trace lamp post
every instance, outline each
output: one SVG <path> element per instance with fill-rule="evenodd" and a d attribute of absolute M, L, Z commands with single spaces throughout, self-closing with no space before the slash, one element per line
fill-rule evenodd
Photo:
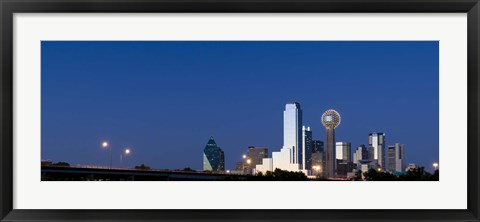
<path fill-rule="evenodd" d="M 120 165 L 122 168 L 123 159 L 123 155 L 127 156 L 128 155 L 131 153 L 131 149 L 127 147 L 127 149 L 126 147 L 120 155 Z"/>
<path fill-rule="evenodd" d="M 317 176 L 321 176 L 322 172 L 323 174 L 322 169 L 320 165 L 316 165 L 312 167 L 314 171 L 316 176 L 319 177 Z"/>
<path fill-rule="evenodd" d="M 103 149 L 109 149 L 110 153 L 110 169 L 112 169 L 112 148 L 111 148 L 109 143 L 107 141 L 103 141 L 101 145 Z"/>
<path fill-rule="evenodd" d="M 248 174 L 251 174 L 252 173 L 252 169 L 250 165 L 252 161 L 250 160 L 252 159 L 247 159 L 246 162 L 248 165 Z"/>
<path fill-rule="evenodd" d="M 245 174 L 245 163 L 247 156 L 246 154 L 243 154 L 242 157 L 243 158 L 242 163 L 242 174 Z"/>
<path fill-rule="evenodd" d="M 438 166 L 440 165 L 436 162 L 434 163 L 433 164 L 434 170 L 436 171 Z"/>

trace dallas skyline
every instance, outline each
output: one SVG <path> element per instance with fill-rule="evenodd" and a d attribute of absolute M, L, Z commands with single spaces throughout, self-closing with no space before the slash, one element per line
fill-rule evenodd
<path fill-rule="evenodd" d="M 268 147 L 270 152 L 279 150 L 283 144 L 283 108 L 286 102 L 299 101 L 302 105 L 304 124 L 312 128 L 314 140 L 326 140 L 320 117 L 326 109 L 333 108 L 342 113 L 342 124 L 336 131 L 336 141 L 352 142 L 352 151 L 360 144 L 368 144 L 368 133 L 385 132 L 387 145 L 402 143 L 406 148 L 406 164 L 411 162 L 427 167 L 438 160 L 438 42 L 68 42 L 43 41 L 42 46 L 42 158 L 74 164 L 109 165 L 108 151 L 102 150 L 99 143 L 107 139 L 113 148 L 114 166 L 119 164 L 115 157 L 125 147 L 132 147 L 132 155 L 124 159 L 124 166 L 145 164 L 158 169 L 174 169 L 188 167 L 198 170 L 202 169 L 202 151 L 211 135 L 225 153 L 226 169 L 233 169 L 249 146 Z"/>

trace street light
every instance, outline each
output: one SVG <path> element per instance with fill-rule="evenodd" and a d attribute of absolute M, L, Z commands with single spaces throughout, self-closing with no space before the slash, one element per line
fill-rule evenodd
<path fill-rule="evenodd" d="M 120 156 L 120 166 L 122 166 L 123 159 L 123 155 L 127 156 L 128 155 L 131 153 L 131 149 L 127 147 L 127 148 L 124 149 Z"/>
<path fill-rule="evenodd" d="M 242 157 L 243 158 L 242 163 L 242 174 L 245 174 L 245 163 L 247 156 L 246 154 L 243 154 Z"/>
<path fill-rule="evenodd" d="M 435 163 L 434 161 L 433 166 L 436 172 L 438 166 L 440 165 L 436 162 Z"/>
<path fill-rule="evenodd" d="M 110 153 L 110 170 L 112 167 L 112 148 L 111 148 L 109 143 L 107 141 L 103 141 L 101 144 L 102 148 L 107 149 L 109 149 Z"/>
<path fill-rule="evenodd" d="M 317 176 L 317 178 L 320 177 L 322 172 L 321 171 L 321 166 L 319 165 L 316 165 L 312 166 L 312 167 L 315 173 L 313 174 Z"/>
<path fill-rule="evenodd" d="M 251 169 L 252 169 L 250 165 L 252 161 L 250 160 L 252 159 L 247 159 L 246 162 L 248 165 L 248 172 L 249 170 L 248 174 L 251 174 Z"/>

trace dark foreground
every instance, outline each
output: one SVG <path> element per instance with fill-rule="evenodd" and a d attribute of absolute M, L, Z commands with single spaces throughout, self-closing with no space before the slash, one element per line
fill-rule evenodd
<path fill-rule="evenodd" d="M 423 168 L 416 169 L 399 176 L 395 176 L 391 174 L 373 170 L 363 173 L 359 172 L 357 177 L 348 179 L 346 178 L 330 178 L 326 179 L 317 177 L 313 177 L 307 178 L 302 172 L 290 172 L 277 169 L 273 172 L 268 172 L 264 176 L 263 174 L 251 175 L 226 173 L 210 172 L 187 170 L 156 170 L 146 169 L 114 168 L 90 167 L 81 166 L 79 167 L 51 165 L 41 167 L 41 180 L 44 181 L 297 181 L 320 180 L 336 181 L 355 180 L 380 181 L 438 181 L 438 170 L 432 175 L 423 171 Z"/>
<path fill-rule="evenodd" d="M 250 180 L 249 177 L 253 177 L 255 176 L 244 175 L 222 174 L 197 172 L 183 171 L 157 170 L 128 169 L 124 168 L 114 168 L 110 169 L 106 168 L 69 167 L 67 166 L 42 166 L 41 171 L 41 180 L 44 181 L 205 181 L 246 180 Z"/>

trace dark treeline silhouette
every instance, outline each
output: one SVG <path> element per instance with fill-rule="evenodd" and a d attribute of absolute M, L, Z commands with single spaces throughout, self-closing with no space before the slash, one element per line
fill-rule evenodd
<path fill-rule="evenodd" d="M 150 166 L 146 166 L 145 164 L 142 164 L 138 166 L 133 167 L 136 169 L 141 170 L 150 170 L 151 169 Z"/>
<path fill-rule="evenodd" d="M 61 166 L 68 167 L 71 165 L 69 163 L 65 162 L 59 162 L 51 164 L 54 166 Z"/>
<path fill-rule="evenodd" d="M 185 167 L 187 168 L 183 168 L 181 171 L 191 172 L 195 172 L 197 171 L 189 167 Z"/>
<path fill-rule="evenodd" d="M 257 176 L 253 177 L 250 177 L 249 180 L 266 181 L 304 181 L 308 180 L 306 175 L 302 172 L 298 172 L 283 170 L 276 168 L 273 172 L 269 171 L 268 171 L 264 174 L 260 172 L 255 175 Z"/>
<path fill-rule="evenodd" d="M 404 173 L 397 176 L 393 174 L 387 172 L 379 171 L 372 169 L 371 169 L 363 174 L 365 180 L 370 181 L 439 181 L 439 170 L 435 170 L 434 174 L 429 173 L 424 170 L 424 167 L 419 167 L 410 170 Z M 358 174 L 356 178 L 357 180 L 358 178 Z"/>

